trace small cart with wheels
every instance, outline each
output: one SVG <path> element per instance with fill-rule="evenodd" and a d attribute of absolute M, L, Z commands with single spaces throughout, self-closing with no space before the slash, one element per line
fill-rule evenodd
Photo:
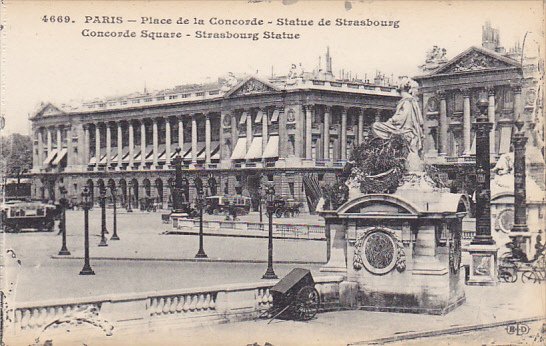
<path fill-rule="evenodd" d="M 273 299 L 272 307 L 263 314 L 264 317 L 270 318 L 269 324 L 274 318 L 289 319 L 293 319 L 302 321 L 306 321 L 314 318 L 318 311 L 320 306 L 320 297 L 318 292 L 315 288 L 315 283 L 309 270 L 300 268 L 295 268 L 270 289 Z"/>

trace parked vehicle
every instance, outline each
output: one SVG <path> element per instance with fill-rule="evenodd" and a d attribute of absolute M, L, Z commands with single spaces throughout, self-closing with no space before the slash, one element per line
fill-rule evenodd
<path fill-rule="evenodd" d="M 53 231 L 55 219 L 60 215 L 59 210 L 55 205 L 37 202 L 18 201 L 14 200 L 5 203 L 1 205 L 1 209 L 2 227 L 5 232 L 38 231 Z"/>
<path fill-rule="evenodd" d="M 209 214 L 218 214 L 228 212 L 230 212 L 230 208 L 235 208 L 237 215 L 241 215 L 248 214 L 251 208 L 251 198 L 249 197 L 239 195 L 231 196 L 211 196 L 206 198 L 207 202 L 205 211 Z"/>

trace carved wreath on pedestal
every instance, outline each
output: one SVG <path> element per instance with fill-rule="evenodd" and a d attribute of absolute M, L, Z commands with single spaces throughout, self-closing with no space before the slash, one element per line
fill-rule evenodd
<path fill-rule="evenodd" d="M 371 273 L 379 275 L 385 274 L 396 268 L 399 272 L 403 272 L 406 268 L 405 255 L 402 242 L 393 232 L 383 228 L 375 227 L 366 232 L 359 238 L 355 244 L 355 251 L 353 261 L 353 267 L 358 270 L 365 268 Z"/>
<path fill-rule="evenodd" d="M 461 235 L 459 231 L 452 231 L 449 246 L 449 262 L 451 273 L 456 274 L 459 272 L 461 261 L 461 255 L 462 257 L 461 248 Z"/>

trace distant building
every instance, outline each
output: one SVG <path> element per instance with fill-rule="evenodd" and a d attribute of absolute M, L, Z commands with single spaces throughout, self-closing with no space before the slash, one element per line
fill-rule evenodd
<path fill-rule="evenodd" d="M 236 77 L 231 74 L 215 83 L 196 85 L 184 85 L 153 93 L 148 92 L 88 102 L 72 106 L 44 104 L 32 118 L 34 197 L 49 200 L 58 199 L 58 186 L 62 181 L 72 199 L 78 199 L 84 185 L 91 186 L 96 197 L 99 187 L 115 184 L 125 201 L 131 188 L 131 198 L 136 202 L 145 197 L 155 198 L 165 204 L 169 201 L 175 151 L 179 146 L 188 178 L 200 176 L 211 183 L 210 194 L 237 194 L 254 195 L 258 179 L 274 182 L 278 194 L 304 203 L 307 209 L 313 210 L 319 195 L 321 181 L 332 180 L 351 154 L 352 147 L 363 140 L 372 122 L 390 118 L 399 98 L 397 91 L 385 82 L 378 85 L 355 79 L 335 79 L 332 69 L 332 60 L 328 50 L 324 72 L 320 67 L 308 73 L 294 66 L 289 75 L 264 78 L 256 76 Z M 190 187 L 187 197 L 192 198 L 195 188 Z"/>

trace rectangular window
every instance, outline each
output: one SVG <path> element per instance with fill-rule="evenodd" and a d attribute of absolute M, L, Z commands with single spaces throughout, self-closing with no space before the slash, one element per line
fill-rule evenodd
<path fill-rule="evenodd" d="M 165 100 L 165 97 L 163 96 L 155 98 L 159 101 Z"/>
<path fill-rule="evenodd" d="M 152 100 L 152 98 L 145 98 L 145 102 L 151 102 Z"/>
<path fill-rule="evenodd" d="M 169 98 L 169 99 L 173 100 L 171 99 L 177 99 L 178 97 L 178 95 L 170 95 Z"/>
<path fill-rule="evenodd" d="M 140 103 L 140 100 L 138 99 L 134 100 L 132 100 L 132 104 L 136 104 Z"/>

